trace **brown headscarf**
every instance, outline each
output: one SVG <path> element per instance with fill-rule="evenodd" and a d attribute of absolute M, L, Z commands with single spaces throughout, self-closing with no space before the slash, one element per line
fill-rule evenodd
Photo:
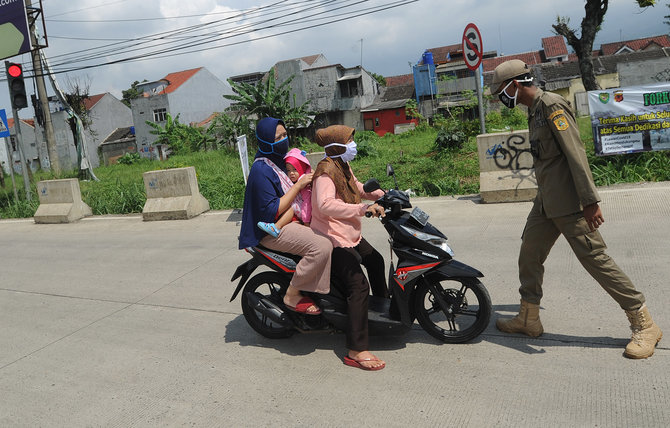
<path fill-rule="evenodd" d="M 315 179 L 319 176 L 325 174 L 331 178 L 335 185 L 336 191 L 339 196 L 344 202 L 352 204 L 357 204 L 361 202 L 361 197 L 350 169 L 349 165 L 339 157 L 332 158 L 331 156 L 335 156 L 344 153 L 346 149 L 340 146 L 332 146 L 325 148 L 326 158 L 317 165 L 313 178 Z M 356 129 L 343 125 L 333 125 L 326 128 L 318 129 L 316 133 L 315 141 L 319 146 L 324 147 L 332 143 L 336 143 L 345 145 L 354 133 Z"/>

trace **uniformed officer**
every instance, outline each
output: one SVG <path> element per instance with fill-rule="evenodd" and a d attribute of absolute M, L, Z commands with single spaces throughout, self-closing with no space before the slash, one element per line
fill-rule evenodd
<path fill-rule="evenodd" d="M 595 186 L 573 112 L 565 99 L 557 94 L 546 92 L 535 86 L 527 64 L 519 60 L 510 60 L 496 67 L 491 86 L 493 94 L 499 94 L 500 101 L 508 108 L 514 108 L 517 103 L 528 106 L 529 137 L 538 187 L 537 196 L 526 222 L 518 261 L 521 299 L 519 314 L 510 319 L 498 319 L 496 325 L 499 330 L 510 333 L 521 333 L 534 337 L 541 335 L 543 330 L 539 315 L 544 269 L 543 264 L 559 235 L 563 234 L 584 268 L 624 310 L 631 324 L 632 338 L 624 353 L 628 358 L 646 358 L 652 355 L 663 334 L 649 314 L 643 294 L 638 291 L 626 275 L 605 252 L 606 246 L 597 228 L 605 221 L 599 206 L 600 199 Z"/>

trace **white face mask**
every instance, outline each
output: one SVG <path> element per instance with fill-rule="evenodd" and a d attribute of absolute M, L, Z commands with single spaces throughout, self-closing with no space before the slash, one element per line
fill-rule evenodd
<path fill-rule="evenodd" d="M 345 151 L 343 154 L 330 156 L 328 157 L 335 158 L 340 157 L 343 161 L 347 163 L 353 160 L 357 154 L 357 147 L 356 142 L 352 141 L 344 145 L 345 144 L 334 143 L 324 146 L 324 149 L 332 146 L 336 146 L 345 147 Z"/>

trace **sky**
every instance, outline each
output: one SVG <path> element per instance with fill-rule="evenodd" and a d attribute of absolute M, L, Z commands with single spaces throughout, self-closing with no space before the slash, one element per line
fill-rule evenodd
<path fill-rule="evenodd" d="M 461 43 L 466 24 L 473 23 L 480 29 L 484 51 L 497 51 L 499 55 L 541 50 L 541 38 L 554 35 L 551 27 L 559 16 L 570 18 L 570 26 L 578 28 L 584 15 L 584 0 L 564 0 L 560 2 L 503 0 L 210 0 L 42 0 L 48 45 L 44 52 L 57 74 L 59 85 L 66 90 L 74 84 L 89 85 L 89 95 L 109 92 L 120 99 L 122 90 L 128 89 L 134 81 L 155 81 L 172 72 L 204 66 L 223 81 L 231 76 L 268 70 L 278 61 L 322 53 L 330 63 L 351 67 L 361 64 L 366 70 L 385 76 L 408 74 L 425 49 Z M 604 22 L 594 44 L 596 50 L 600 44 L 670 33 L 670 26 L 664 23 L 664 16 L 670 14 L 669 1 L 660 0 L 656 7 L 640 9 L 634 0 L 610 0 Z M 0 73 L 0 108 L 11 114 L 3 67 Z M 9 59 L 16 62 L 30 63 L 30 56 L 26 54 Z M 20 111 L 21 118 L 32 118 L 32 107 Z M 179 49 L 180 45 L 196 41 L 200 44 L 191 48 Z M 173 49 L 158 55 L 147 56 L 159 49 Z M 199 25 L 198 31 L 175 31 Z M 205 44 L 203 38 L 221 35 Z M 32 83 L 27 82 L 28 92 L 32 93 Z M 111 65 L 98 65 L 119 60 Z"/>

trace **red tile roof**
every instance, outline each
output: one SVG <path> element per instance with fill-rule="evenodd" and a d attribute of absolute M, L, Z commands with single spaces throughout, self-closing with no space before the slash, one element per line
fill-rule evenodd
<path fill-rule="evenodd" d="M 433 60 L 435 64 L 442 64 L 447 62 L 447 55 L 453 58 L 455 54 L 462 55 L 462 44 L 455 44 L 446 46 L 428 49 L 427 50 L 433 54 Z"/>
<path fill-rule="evenodd" d="M 485 58 L 482 60 L 483 66 L 483 72 L 491 72 L 500 64 L 506 61 L 514 59 L 519 59 L 525 62 L 526 64 L 531 65 L 542 64 L 542 59 L 539 51 L 533 51 L 524 53 L 508 55 L 497 57 L 489 58 Z"/>
<path fill-rule="evenodd" d="M 174 92 L 178 88 L 195 74 L 203 68 L 201 67 L 192 69 L 179 72 L 171 73 L 164 77 L 163 80 L 167 80 L 170 84 L 159 94 L 166 94 Z"/>
<path fill-rule="evenodd" d="M 574 53 L 570 53 L 568 56 L 568 62 L 573 61 L 577 61 L 578 59 L 577 55 Z M 594 58 L 600 56 L 600 51 L 594 51 L 596 50 L 592 51 L 592 57 Z"/>
<path fill-rule="evenodd" d="M 300 58 L 301 60 L 305 62 L 309 65 L 311 65 L 319 58 L 320 54 L 315 54 L 317 55 L 313 55 Z"/>
<path fill-rule="evenodd" d="M 545 52 L 545 56 L 548 58 L 558 57 L 568 55 L 568 50 L 563 36 L 557 35 L 556 36 L 550 37 L 542 38 L 542 45 Z"/>
<path fill-rule="evenodd" d="M 21 121 L 30 126 L 34 128 L 35 127 L 35 123 L 34 119 L 20 119 Z M 7 118 L 8 128 L 10 128 L 10 129 L 14 127 L 14 119 L 12 118 Z"/>
<path fill-rule="evenodd" d="M 95 104 L 101 100 L 105 95 L 106 94 L 99 94 L 91 96 L 90 96 L 83 101 L 85 106 L 86 110 L 91 110 Z"/>
<path fill-rule="evenodd" d="M 400 86 L 408 85 L 413 84 L 413 74 L 407 74 L 405 75 L 393 76 L 385 77 L 387 87 Z"/>
<path fill-rule="evenodd" d="M 603 44 L 601 46 L 600 52 L 604 55 L 612 55 L 619 51 L 622 47 L 627 47 L 634 51 L 644 50 L 654 45 L 661 47 L 670 47 L 670 36 L 666 35 L 661 35 L 659 36 L 655 36 L 644 38 L 625 41 Z"/>

